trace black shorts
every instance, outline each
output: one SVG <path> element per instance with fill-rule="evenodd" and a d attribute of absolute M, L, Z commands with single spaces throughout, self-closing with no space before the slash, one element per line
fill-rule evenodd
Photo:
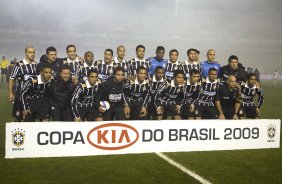
<path fill-rule="evenodd" d="M 216 107 L 211 105 L 206 105 L 202 103 L 198 103 L 196 104 L 195 105 L 195 117 L 201 117 L 203 119 L 218 119 L 218 113 Z"/>
<path fill-rule="evenodd" d="M 142 107 L 142 106 L 144 102 L 142 101 L 136 101 L 132 100 L 128 103 L 130 110 L 130 119 L 133 120 L 145 120 L 148 118 L 146 117 L 139 117 Z M 148 108 L 147 111 L 148 113 Z"/>
<path fill-rule="evenodd" d="M 162 115 L 162 117 L 165 113 L 166 116 L 182 116 L 182 112 L 180 109 L 180 112 L 177 112 L 176 109 L 177 104 L 172 102 L 170 103 L 168 103 L 164 102 L 163 104 L 162 102 L 160 106 L 164 109 L 163 110 L 164 114 L 159 114 L 157 115 Z"/>
<path fill-rule="evenodd" d="M 29 114 L 25 117 L 24 121 L 27 122 L 32 122 L 36 120 L 44 120 L 49 119 L 49 113 L 50 115 L 49 108 L 49 103 L 47 97 L 43 98 L 37 99 L 29 99 L 27 100 L 29 104 L 30 108 L 31 114 Z"/>
<path fill-rule="evenodd" d="M 149 116 L 153 116 L 153 117 L 157 116 L 157 113 L 155 104 L 152 102 L 151 101 L 148 105 L 148 114 Z"/>
<path fill-rule="evenodd" d="M 50 116 L 52 121 L 73 121 L 73 117 L 70 106 L 68 107 L 63 108 L 52 106 L 51 105 L 50 112 Z"/>
<path fill-rule="evenodd" d="M 93 106 L 91 107 L 79 107 L 78 109 L 80 116 L 81 120 L 83 121 L 87 120 L 85 121 L 93 121 L 97 118 L 103 117 L 102 116 L 102 114 L 98 111 L 97 107 Z"/>
<path fill-rule="evenodd" d="M 257 107 L 254 105 L 247 106 L 241 105 L 238 115 L 238 117 L 242 118 L 244 117 L 248 118 L 252 118 L 254 119 L 258 117 L 256 110 Z"/>
<path fill-rule="evenodd" d="M 182 117 L 186 119 L 187 118 L 194 118 L 195 116 L 195 112 L 191 112 L 190 109 L 191 103 L 187 103 L 189 104 L 185 104 L 183 105 L 181 111 L 182 109 Z"/>
<path fill-rule="evenodd" d="M 1 74 L 4 75 L 5 74 L 6 76 L 7 70 L 8 69 L 1 69 Z"/>
<path fill-rule="evenodd" d="M 105 121 L 116 120 L 125 120 L 124 106 L 123 104 L 110 104 L 110 108 L 104 113 L 103 117 Z"/>
<path fill-rule="evenodd" d="M 235 110 L 233 106 L 221 106 L 223 113 L 225 117 L 225 119 L 233 119 L 234 113 L 235 115 Z"/>

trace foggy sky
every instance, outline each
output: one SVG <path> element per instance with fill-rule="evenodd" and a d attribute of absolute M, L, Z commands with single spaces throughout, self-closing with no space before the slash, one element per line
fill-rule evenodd
<path fill-rule="evenodd" d="M 51 0 L 47 1 L 31 0 L 1 0 L 0 13 L 0 55 L 4 55 L 10 60 L 15 57 L 21 60 L 24 56 L 24 48 L 28 45 L 33 45 L 36 49 L 37 60 L 44 53 L 47 47 L 52 45 L 57 48 L 59 57 L 66 57 L 65 49 L 68 44 L 75 44 L 79 55 L 83 56 L 85 51 L 90 50 L 94 52 L 95 60 L 103 58 L 103 51 L 107 48 L 111 48 L 115 51 L 117 46 L 121 44 L 126 47 L 126 60 L 135 57 L 135 47 L 139 44 L 146 45 L 146 57 L 154 56 L 155 50 L 158 45 L 163 45 L 166 49 L 166 59 L 170 49 L 177 48 L 180 53 L 179 60 L 185 60 L 187 48 L 196 48 L 201 51 L 200 60 L 205 60 L 206 51 L 211 48 L 215 49 L 217 61 L 223 65 L 227 64 L 228 57 L 234 53 L 245 66 L 256 67 L 263 73 L 273 73 L 274 69 L 282 70 L 282 23 L 282 0 L 239 0 L 235 1 L 221 0 L 145 0 L 141 1 L 135 0 L 82 0 L 78 1 L 64 0 Z"/>

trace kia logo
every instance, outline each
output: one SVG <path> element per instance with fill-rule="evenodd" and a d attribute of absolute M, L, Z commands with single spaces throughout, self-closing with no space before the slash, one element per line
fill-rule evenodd
<path fill-rule="evenodd" d="M 87 139 L 90 144 L 95 147 L 99 149 L 108 150 L 118 150 L 126 148 L 132 145 L 138 140 L 139 136 L 139 134 L 137 130 L 133 127 L 129 125 L 120 123 L 110 123 L 106 124 L 100 125 L 90 130 L 87 135 Z"/>

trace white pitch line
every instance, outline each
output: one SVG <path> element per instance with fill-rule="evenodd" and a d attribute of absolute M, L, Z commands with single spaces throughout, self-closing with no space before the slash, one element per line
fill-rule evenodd
<path fill-rule="evenodd" d="M 190 170 L 186 168 L 182 165 L 175 161 L 170 158 L 162 153 L 156 153 L 158 156 L 162 158 L 166 161 L 172 165 L 176 167 L 185 173 L 199 181 L 200 183 L 205 184 L 210 184 L 212 183 L 208 181 L 202 177 Z"/>

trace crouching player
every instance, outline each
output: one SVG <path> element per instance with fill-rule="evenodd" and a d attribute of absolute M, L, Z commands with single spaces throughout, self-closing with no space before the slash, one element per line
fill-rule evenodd
<path fill-rule="evenodd" d="M 201 85 L 199 81 L 200 77 L 200 71 L 195 69 L 191 69 L 189 75 L 191 76 L 187 79 L 186 86 L 186 90 L 184 104 L 182 108 L 182 114 L 183 112 L 182 119 L 195 119 L 195 115 L 193 109 L 191 109 L 191 105 L 196 98 L 198 97 L 201 87 Z"/>
<path fill-rule="evenodd" d="M 101 87 L 101 83 L 98 79 L 98 71 L 93 69 L 92 69 L 88 71 L 87 75 L 87 79 L 85 82 L 79 83 L 74 92 L 72 97 L 71 104 L 73 114 L 74 118 L 74 121 L 83 121 L 87 120 L 88 121 L 92 121 L 96 120 L 97 121 L 101 121 L 103 120 L 102 115 L 98 110 L 98 108 L 97 104 L 95 100 L 95 97 L 97 94 L 98 89 Z"/>
<path fill-rule="evenodd" d="M 242 101 L 241 108 L 239 111 L 239 118 L 241 119 L 246 118 L 250 118 L 255 119 L 259 118 L 261 114 L 261 110 L 260 110 L 263 103 L 264 99 L 263 91 L 261 87 L 257 81 L 256 75 L 253 73 L 252 73 L 248 75 L 248 79 L 246 83 L 242 83 L 241 85 Z M 254 101 L 255 100 L 253 100 L 256 95 L 258 95 L 258 101 L 257 106 Z"/>
<path fill-rule="evenodd" d="M 125 97 L 125 106 L 124 111 L 127 119 L 136 120 L 143 120 L 147 119 L 147 107 L 149 100 L 149 80 L 146 80 L 147 74 L 147 69 L 143 66 L 141 66 L 137 68 L 136 72 L 136 76 L 133 76 L 126 82 L 124 91 Z"/>
<path fill-rule="evenodd" d="M 183 71 L 181 70 L 176 70 L 174 73 L 174 78 L 170 81 L 166 81 L 158 90 L 155 96 L 155 98 L 154 102 L 157 109 L 157 119 L 159 120 L 163 119 L 163 115 L 166 114 L 167 116 L 171 116 L 175 119 L 181 119 L 181 108 L 185 94 L 185 82 L 184 78 L 185 76 Z"/>
<path fill-rule="evenodd" d="M 114 70 L 114 76 L 110 76 L 104 83 L 103 81 L 101 88 L 99 88 L 96 97 L 96 101 L 100 103 L 97 104 L 98 108 L 101 113 L 104 113 L 103 117 L 105 121 L 114 120 L 112 119 L 119 120 L 125 120 L 124 107 L 124 83 L 125 85 L 124 76 L 124 71 L 122 67 L 116 67 Z M 106 101 L 109 102 L 110 106 L 109 110 L 105 110 L 100 104 L 101 99 Z"/>
<path fill-rule="evenodd" d="M 47 95 L 47 88 L 49 88 L 51 83 L 52 74 L 52 70 L 50 66 L 48 65 L 44 65 L 41 69 L 41 74 L 36 76 L 31 77 L 26 81 L 24 82 L 23 87 L 21 93 L 21 99 L 20 97 L 23 107 L 23 121 L 27 122 L 31 122 L 39 120 L 42 121 L 48 121 L 49 119 L 49 105 Z"/>

